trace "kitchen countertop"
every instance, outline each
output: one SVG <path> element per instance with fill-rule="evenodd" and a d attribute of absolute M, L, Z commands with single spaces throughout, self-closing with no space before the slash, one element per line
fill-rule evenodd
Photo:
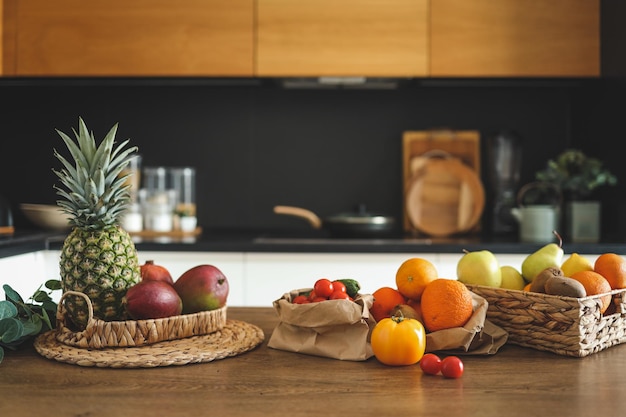
<path fill-rule="evenodd" d="M 322 234 L 296 234 L 284 232 L 210 230 L 204 232 L 197 236 L 146 238 L 136 238 L 135 244 L 138 250 L 144 251 L 235 252 L 310 253 L 461 253 L 465 250 L 472 251 L 485 249 L 495 253 L 512 254 L 529 254 L 540 248 L 544 244 L 523 243 L 512 237 L 495 238 L 476 236 L 452 238 L 397 237 L 369 239 L 352 239 L 330 238 Z M 66 233 L 38 231 L 24 231 L 13 235 L 0 237 L 0 258 L 45 249 L 60 249 Z M 626 254 L 626 242 L 574 243 L 563 241 L 563 247 L 566 253 L 600 254 L 608 252 Z"/>
<path fill-rule="evenodd" d="M 0 366 L 0 416 L 34 415 L 131 416 L 259 416 L 282 414 L 291 416 L 402 415 L 509 417 L 556 415 L 575 417 L 596 415 L 613 416 L 622 413 L 622 394 L 626 391 L 626 345 L 618 345 L 583 358 L 568 357 L 507 344 L 492 356 L 461 356 L 466 371 L 458 380 L 424 375 L 418 365 L 398 367 L 385 366 L 374 358 L 361 362 L 343 361 L 271 349 L 266 346 L 278 318 L 272 308 L 229 308 L 227 317 L 260 326 L 265 335 L 265 341 L 255 349 L 237 356 L 206 363 L 143 369 L 92 368 L 58 362 L 41 356 L 29 344 L 8 352 Z"/>

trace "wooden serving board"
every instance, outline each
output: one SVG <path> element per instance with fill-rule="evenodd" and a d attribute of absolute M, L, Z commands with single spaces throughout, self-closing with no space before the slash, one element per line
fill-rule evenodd
<path fill-rule="evenodd" d="M 457 131 L 441 129 L 422 131 L 407 131 L 403 133 L 403 175 L 404 207 L 403 226 L 405 231 L 421 233 L 434 236 L 443 236 L 480 230 L 480 217 L 484 208 L 484 191 L 480 178 L 480 135 L 478 131 Z M 428 162 L 428 169 L 424 170 L 424 162 Z M 431 158 L 432 154 L 440 158 Z"/>
<path fill-rule="evenodd" d="M 411 224 L 417 230 L 430 236 L 443 237 L 467 232 L 474 228 L 480 219 L 485 203 L 484 189 L 480 180 L 474 171 L 458 159 L 452 156 L 442 157 L 435 157 L 425 156 L 420 158 L 414 158 L 415 173 L 406 191 L 406 197 L 405 210 Z"/>

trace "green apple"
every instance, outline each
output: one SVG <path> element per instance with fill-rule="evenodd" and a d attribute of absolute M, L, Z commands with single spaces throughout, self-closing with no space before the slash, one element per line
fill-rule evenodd
<path fill-rule="evenodd" d="M 519 290 L 523 290 L 526 284 L 527 284 L 522 275 L 517 268 L 509 265 L 504 265 L 500 267 L 501 271 L 502 279 L 500 288 Z"/>
<path fill-rule="evenodd" d="M 470 252 L 466 251 L 459 261 L 457 265 L 457 276 L 458 280 L 466 284 L 480 285 L 494 287 L 500 287 L 502 280 L 502 273 L 497 259 L 493 253 L 487 250 L 482 250 Z"/>

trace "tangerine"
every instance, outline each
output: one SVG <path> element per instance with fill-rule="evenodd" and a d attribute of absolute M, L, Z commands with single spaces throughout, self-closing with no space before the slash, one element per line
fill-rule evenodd
<path fill-rule="evenodd" d="M 406 299 L 397 289 L 390 287 L 381 287 L 372 293 L 374 300 L 372 305 L 370 311 L 374 319 L 378 322 L 384 318 L 391 317 L 391 312 L 397 305 L 406 303 Z"/>
<path fill-rule="evenodd" d="M 600 274 L 594 271 L 582 270 L 584 271 L 579 271 L 571 275 L 572 278 L 580 282 L 584 286 L 587 296 L 590 296 L 609 293 L 611 290 L 611 286 L 607 279 Z M 611 295 L 608 294 L 599 298 L 602 302 L 601 313 L 605 312 L 611 303 Z"/>
<path fill-rule="evenodd" d="M 396 274 L 396 285 L 401 294 L 408 299 L 419 301 L 426 286 L 433 281 L 438 278 L 438 273 L 435 266 L 429 261 L 425 259 L 416 257 L 408 259 L 401 264 Z"/>
<path fill-rule="evenodd" d="M 427 285 L 421 297 L 421 309 L 425 327 L 432 332 L 449 328 L 460 327 L 464 326 L 471 317 L 473 313 L 473 308 L 472 295 L 469 289 L 461 282 L 457 280 L 444 278 L 438 278 Z"/>
<path fill-rule="evenodd" d="M 604 253 L 597 258 L 594 264 L 594 271 L 603 276 L 609 283 L 612 289 L 619 289 L 626 288 L 626 259 L 618 254 L 612 253 Z"/>

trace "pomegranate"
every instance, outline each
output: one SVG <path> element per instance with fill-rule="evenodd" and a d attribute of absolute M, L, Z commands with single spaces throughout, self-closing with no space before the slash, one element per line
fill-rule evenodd
<path fill-rule="evenodd" d="M 162 281 L 144 280 L 134 285 L 128 289 L 125 298 L 125 307 L 130 317 L 136 320 L 164 318 L 182 314 L 182 300 L 172 285 Z"/>
<path fill-rule="evenodd" d="M 188 270 L 179 277 L 174 284 L 174 288 L 182 299 L 183 303 L 183 313 L 187 314 L 202 311 L 214 310 L 223 307 L 226 303 L 229 290 L 229 284 L 227 279 L 221 271 L 216 267 L 212 265 L 199 265 Z"/>
<path fill-rule="evenodd" d="M 170 273 L 165 267 L 155 264 L 153 260 L 147 260 L 144 264 L 140 266 L 141 280 L 163 281 L 173 286 L 174 282 Z"/>

